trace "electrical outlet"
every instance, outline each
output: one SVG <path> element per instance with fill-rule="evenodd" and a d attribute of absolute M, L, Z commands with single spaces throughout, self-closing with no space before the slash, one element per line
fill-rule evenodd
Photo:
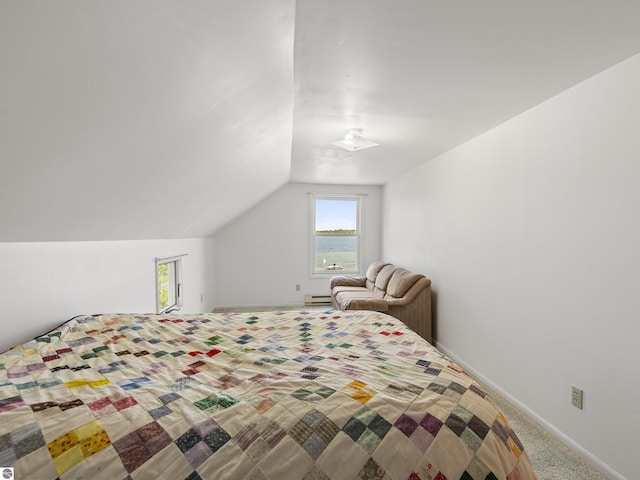
<path fill-rule="evenodd" d="M 583 390 L 575 386 L 572 386 L 572 395 L 571 399 L 572 405 L 580 409 L 584 408 L 583 407 Z"/>
<path fill-rule="evenodd" d="M 296 284 L 296 291 L 300 291 L 300 284 Z"/>

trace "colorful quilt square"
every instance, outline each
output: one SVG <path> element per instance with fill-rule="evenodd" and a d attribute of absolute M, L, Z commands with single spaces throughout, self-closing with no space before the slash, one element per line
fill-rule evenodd
<path fill-rule="evenodd" d="M 205 412 L 210 415 L 212 415 L 219 411 L 230 407 L 239 402 L 235 399 L 227 395 L 220 393 L 219 395 L 213 394 L 193 403 L 199 409 Z"/>
<path fill-rule="evenodd" d="M 371 455 L 391 428 L 392 424 L 390 423 L 375 411 L 365 406 L 358 411 L 351 419 L 349 419 L 342 429 L 350 438 Z"/>
<path fill-rule="evenodd" d="M 165 430 L 157 422 L 152 422 L 123 437 L 112 444 L 120 456 L 122 462 L 129 473 L 133 472 L 150 459 L 154 455 L 171 443 L 171 439 Z"/>
<path fill-rule="evenodd" d="M 86 458 L 111 445 L 110 439 L 100 422 L 96 421 L 86 424 L 55 439 L 47 444 L 50 453 L 58 474 L 62 474 L 81 462 Z"/>
<path fill-rule="evenodd" d="M 45 442 L 41 431 L 39 427 L 36 423 L 32 423 L 4 435 L 0 436 L 0 464 L 6 466 L 13 465 L 19 459 L 44 446 Z"/>
<path fill-rule="evenodd" d="M 318 458 L 330 443 L 340 430 L 335 424 L 320 411 L 312 409 L 298 422 L 292 427 L 288 433 L 314 460 Z"/>
<path fill-rule="evenodd" d="M 16 408 L 22 407 L 28 405 L 21 396 L 14 396 L 0 400 L 0 412 L 10 411 Z"/>

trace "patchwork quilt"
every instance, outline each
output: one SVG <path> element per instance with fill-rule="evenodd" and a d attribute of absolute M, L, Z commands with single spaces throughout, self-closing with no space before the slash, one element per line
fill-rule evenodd
<path fill-rule="evenodd" d="M 75 317 L 57 329 L 0 355 L 0 469 L 5 477 L 17 480 L 232 479 L 279 480 L 295 479 L 528 480 L 537 478 L 520 441 L 494 402 L 463 370 L 393 317 L 378 312 L 328 312 L 273 312 L 182 315 L 99 315 Z"/>

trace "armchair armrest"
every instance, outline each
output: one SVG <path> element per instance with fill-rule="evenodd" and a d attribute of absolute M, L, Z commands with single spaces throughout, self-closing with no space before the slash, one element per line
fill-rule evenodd
<path fill-rule="evenodd" d="M 389 303 L 383 299 L 371 298 L 354 298 L 347 302 L 345 308 L 348 310 L 366 310 L 382 312 L 387 312 L 389 308 Z"/>
<path fill-rule="evenodd" d="M 330 281 L 330 288 L 332 289 L 337 286 L 344 286 L 365 287 L 366 283 L 366 277 L 362 276 L 363 277 L 336 276 L 333 276 Z"/>
<path fill-rule="evenodd" d="M 420 295 L 422 295 L 425 290 L 430 290 L 431 281 L 426 278 L 421 278 L 401 297 L 397 298 L 387 295 L 383 298 L 389 303 L 389 306 L 402 306 L 407 305 L 411 303 Z"/>

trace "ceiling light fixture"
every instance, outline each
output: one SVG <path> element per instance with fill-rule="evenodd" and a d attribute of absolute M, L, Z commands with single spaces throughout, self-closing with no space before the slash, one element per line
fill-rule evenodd
<path fill-rule="evenodd" d="M 355 151 L 379 145 L 379 144 L 369 140 L 362 138 L 362 129 L 358 128 L 353 128 L 348 131 L 345 136 L 343 140 L 330 143 L 344 149 L 348 151 Z"/>

